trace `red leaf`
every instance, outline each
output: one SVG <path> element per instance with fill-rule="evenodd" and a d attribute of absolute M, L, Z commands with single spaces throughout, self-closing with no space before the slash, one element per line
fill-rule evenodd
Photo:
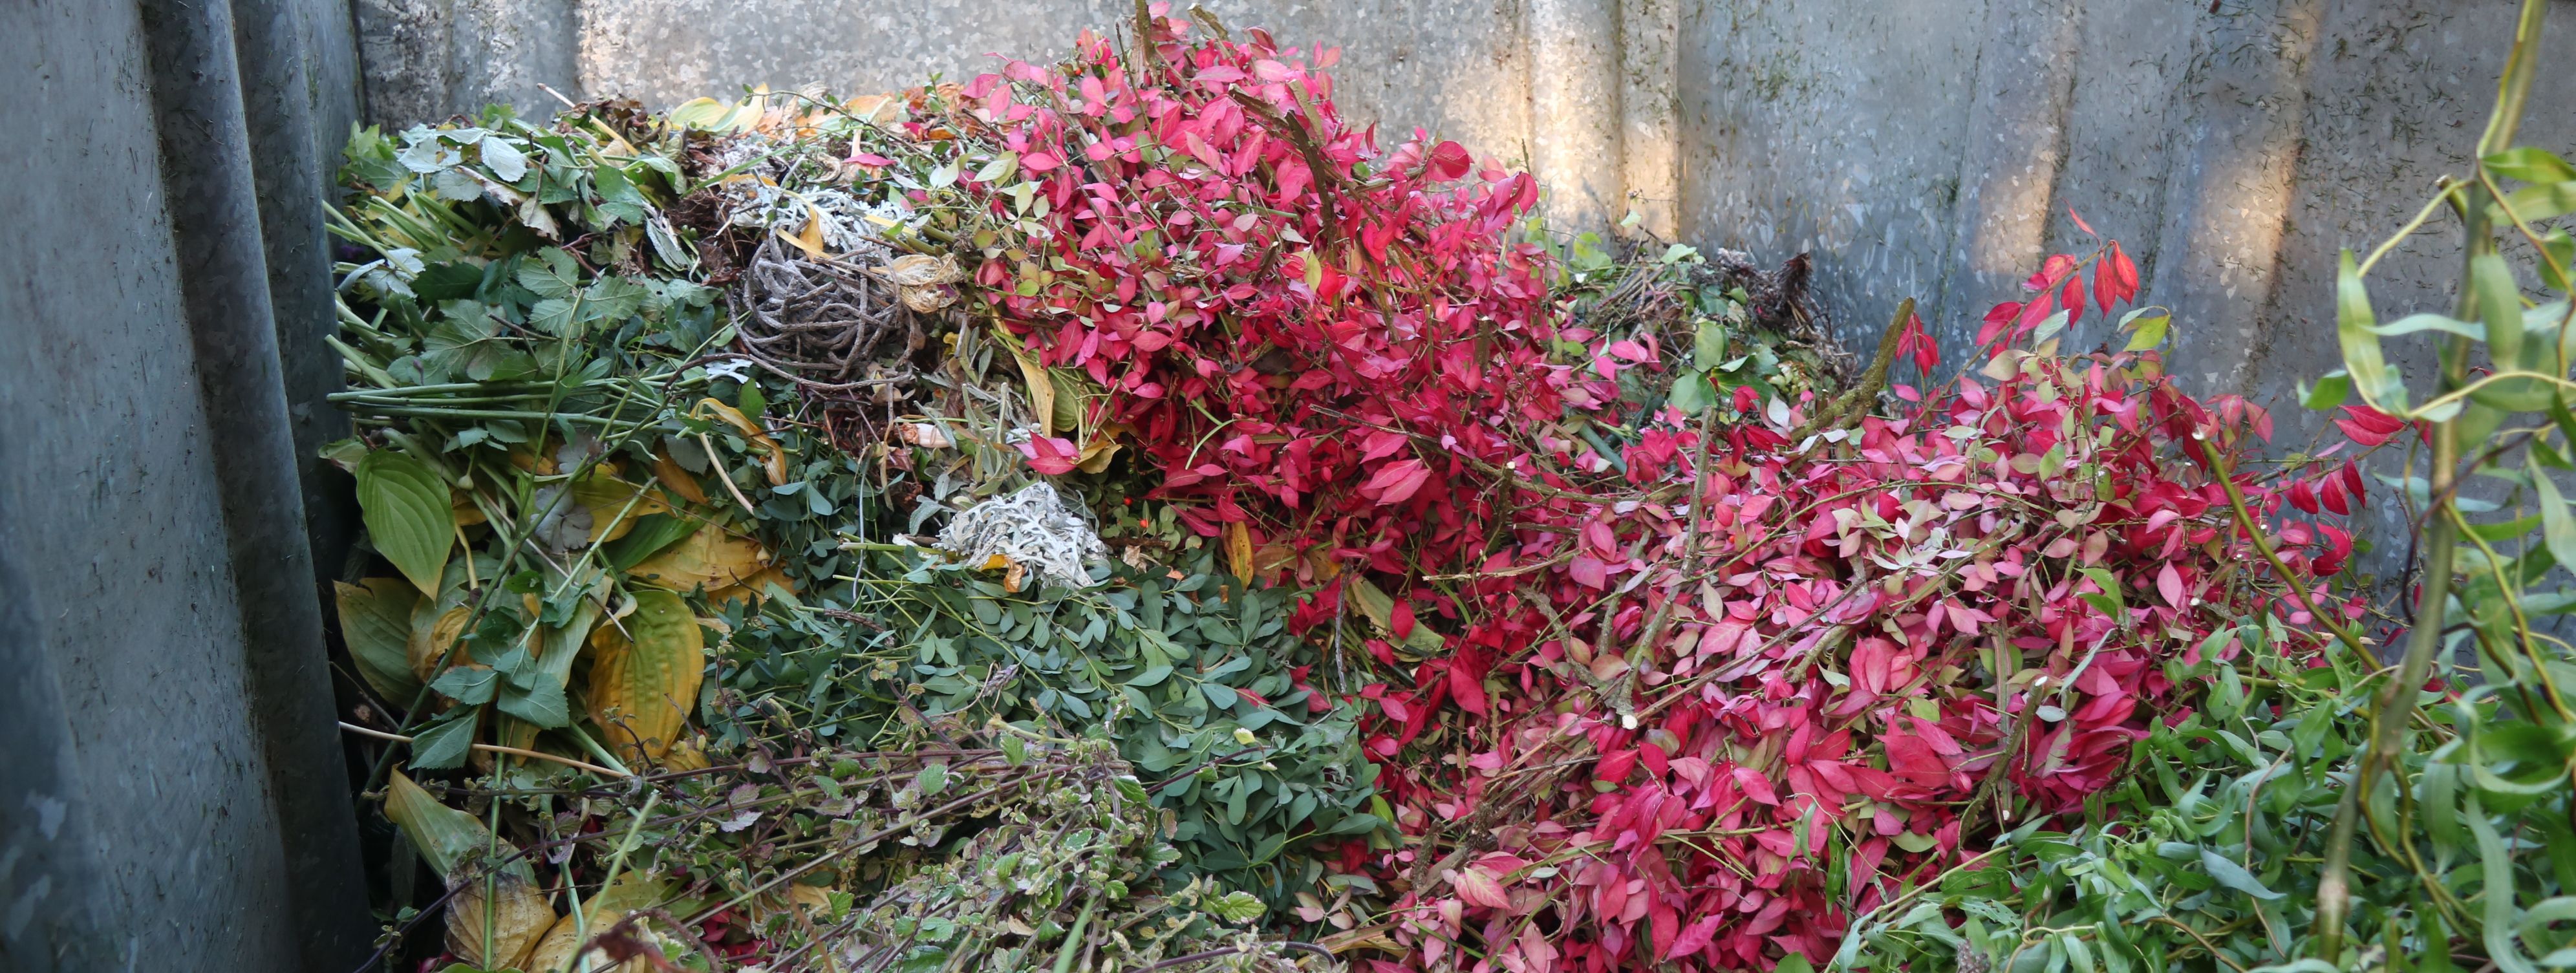
<path fill-rule="evenodd" d="M 1379 505 L 1390 505 L 1402 502 L 1415 494 L 1429 477 L 1430 469 L 1421 459 L 1409 458 L 1382 466 L 1358 491 L 1364 496 L 1373 499 Z"/>
<path fill-rule="evenodd" d="M 1601 758 L 1596 764 L 1594 774 L 1596 779 L 1617 783 L 1624 781 L 1634 769 L 1640 757 L 1639 751 L 1633 748 L 1616 751 Z"/>
<path fill-rule="evenodd" d="M 1412 605 L 1409 599 L 1395 602 L 1391 612 L 1390 629 L 1395 638 L 1399 640 L 1408 639 L 1417 623 Z"/>
<path fill-rule="evenodd" d="M 1483 716 L 1487 711 L 1487 704 L 1482 684 L 1470 669 L 1453 661 L 1447 671 L 1447 680 L 1451 696 L 1464 711 Z"/>
<path fill-rule="evenodd" d="M 1676 959 L 1687 957 L 1704 949 L 1710 944 L 1725 915 L 1704 915 L 1686 926 L 1671 944 L 1666 959 Z"/>
<path fill-rule="evenodd" d="M 1436 182 L 1450 182 L 1464 177 L 1472 166 L 1472 158 L 1464 147 L 1453 141 L 1444 141 L 1433 147 L 1429 155 L 1425 171 L 1428 178 Z"/>
<path fill-rule="evenodd" d="M 1661 747 L 1653 743 L 1642 744 L 1639 750 L 1641 761 L 1650 773 L 1659 780 L 1669 776 L 1670 766 L 1666 753 Z"/>
<path fill-rule="evenodd" d="M 2348 515 L 2353 511 L 2350 501 L 2340 476 L 2330 474 L 2320 479 L 2322 506 L 2338 515 Z"/>
<path fill-rule="evenodd" d="M 2059 302 L 2068 313 L 2070 326 L 2081 318 L 2085 306 L 2083 275 L 2079 272 L 2070 272 L 2059 296 Z"/>
<path fill-rule="evenodd" d="M 2305 481 L 2294 481 L 2287 491 L 2287 500 L 2292 506 L 2301 511 L 2313 515 L 2319 513 L 2318 501 L 2314 489 Z"/>
<path fill-rule="evenodd" d="M 1074 444 L 1064 438 L 1034 436 L 1017 446 L 1027 459 L 1031 468 L 1043 475 L 1066 475 L 1074 470 L 1079 453 Z"/>
<path fill-rule="evenodd" d="M 2156 583 L 2160 595 L 2167 604 L 2176 608 L 2185 608 L 2185 586 L 2178 572 L 2173 564 L 2169 562 L 2164 564 L 2158 574 Z"/>
<path fill-rule="evenodd" d="M 2136 266 L 2125 253 L 2117 241 L 2110 243 L 2109 268 L 2117 280 L 2116 298 L 2122 301 L 2134 300 L 2139 290 L 2139 276 Z"/>
<path fill-rule="evenodd" d="M 2067 208 L 2070 217 L 2076 226 L 2088 235 L 2096 236 L 2100 235 L 2079 215 L 2071 204 Z"/>

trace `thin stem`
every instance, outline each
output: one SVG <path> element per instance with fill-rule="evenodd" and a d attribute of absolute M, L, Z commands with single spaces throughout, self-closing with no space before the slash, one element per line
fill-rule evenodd
<path fill-rule="evenodd" d="M 512 755 L 548 761 L 609 777 L 629 777 L 629 773 L 565 757 L 522 748 L 477 742 L 470 745 L 475 750 Z M 413 742 L 413 737 L 380 731 L 340 721 L 337 726 L 346 731 L 382 740 L 408 744 Z"/>

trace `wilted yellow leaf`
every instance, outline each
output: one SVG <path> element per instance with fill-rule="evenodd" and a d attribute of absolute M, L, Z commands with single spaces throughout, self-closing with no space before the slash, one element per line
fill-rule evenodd
<path fill-rule="evenodd" d="M 664 760 L 665 771 L 678 772 L 702 769 L 711 764 L 702 747 L 703 735 L 697 735 L 674 743 Z"/>
<path fill-rule="evenodd" d="M 481 509 L 472 502 L 470 495 L 460 488 L 451 492 L 451 507 L 454 523 L 460 527 L 485 523 L 487 519 Z"/>
<path fill-rule="evenodd" d="M 415 677 L 423 682 L 431 679 L 436 669 L 439 655 L 455 644 L 465 629 L 470 613 L 469 607 L 458 605 L 439 611 L 435 600 L 422 599 L 416 606 L 412 615 L 411 637 L 407 646 L 408 661 Z M 460 655 L 458 666 L 475 665 Z"/>
<path fill-rule="evenodd" d="M 1002 342 L 1011 352 L 1023 376 L 1042 435 L 1051 436 L 1056 435 L 1055 414 L 1056 390 L 1048 372 L 1017 337 L 1005 337 Z"/>
<path fill-rule="evenodd" d="M 528 958 L 524 968 L 531 973 L 561 973 L 571 967 L 577 949 L 636 910 L 658 907 L 671 897 L 672 884 L 667 878 L 630 872 L 620 875 L 617 881 L 582 904 L 583 912 L 579 918 L 568 913 L 554 923 Z M 602 950 L 590 950 L 592 973 L 632 973 L 643 968 L 632 961 L 612 964 Z"/>
<path fill-rule="evenodd" d="M 656 478 L 665 489 L 693 503 L 709 504 L 709 498 L 698 480 L 665 453 L 656 453 L 653 467 Z"/>
<path fill-rule="evenodd" d="M 757 543 L 732 536 L 711 524 L 661 552 L 635 565 L 626 574 L 631 581 L 675 591 L 692 591 L 702 585 L 712 590 L 737 586 L 762 573 L 766 559 Z"/>
<path fill-rule="evenodd" d="M 619 539 L 630 532 L 638 519 L 651 514 L 670 513 L 672 509 L 645 486 L 629 483 L 601 471 L 594 471 L 591 475 L 575 483 L 572 488 L 573 498 L 591 512 L 590 544 Z"/>
<path fill-rule="evenodd" d="M 1075 466 L 1083 472 L 1090 473 L 1104 472 L 1122 446 L 1104 434 L 1081 448 Z"/>
<path fill-rule="evenodd" d="M 708 595 L 711 603 L 724 604 L 748 599 L 756 607 L 770 597 L 773 586 L 793 595 L 799 593 L 799 588 L 784 571 L 773 565 L 739 585 L 710 591 Z"/>
<path fill-rule="evenodd" d="M 442 804 L 398 770 L 390 774 L 384 812 L 405 834 L 412 845 L 443 879 L 462 877 L 467 863 L 481 860 L 487 849 L 498 848 L 505 855 L 514 849 L 506 841 L 499 841 L 478 817 Z M 524 862 L 516 862 L 502 870 L 528 872 L 529 866 Z"/>
<path fill-rule="evenodd" d="M 787 482 L 784 452 L 776 441 L 767 435 L 763 429 L 734 407 L 710 396 L 701 400 L 697 409 L 712 412 L 715 416 L 733 427 L 756 448 L 764 452 L 764 468 L 773 486 L 783 485 Z"/>
<path fill-rule="evenodd" d="M 594 640 L 588 700 L 591 717 L 621 751 L 630 758 L 659 759 L 678 741 L 696 701 L 705 666 L 703 633 L 683 599 L 667 591 L 635 591 L 636 609 L 616 626 L 603 626 Z"/>
<path fill-rule="evenodd" d="M 493 969 L 518 968 L 557 920 L 542 891 L 527 877 L 507 870 L 488 879 L 477 877 L 463 879 L 449 903 L 446 930 L 446 945 L 460 960 L 477 968 Z M 492 948 L 488 956 L 484 953 L 487 940 Z"/>
<path fill-rule="evenodd" d="M 1227 524 L 1224 536 L 1225 550 L 1231 572 L 1248 584 L 1253 574 L 1253 549 L 1246 523 L 1239 521 Z"/>
<path fill-rule="evenodd" d="M 827 218 L 813 203 L 807 201 L 808 219 L 804 229 L 787 238 L 807 253 L 809 258 L 818 261 L 828 260 L 829 255 L 826 249 L 823 229 Z"/>

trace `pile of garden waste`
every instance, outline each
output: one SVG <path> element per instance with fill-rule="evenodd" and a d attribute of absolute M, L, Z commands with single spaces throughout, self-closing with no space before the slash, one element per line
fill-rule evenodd
<path fill-rule="evenodd" d="M 2319 613 L 2353 624 L 2363 605 L 2334 583 L 2354 545 L 2334 524 L 2365 492 L 2351 464 L 2314 456 L 2225 480 L 2272 424 L 2256 405 L 2183 395 L 2163 373 L 2164 311 L 2137 307 L 2138 271 L 2116 243 L 2053 258 L 1987 320 L 1968 373 L 1946 373 L 1909 301 L 1874 348 L 1836 349 L 1797 263 L 1766 273 L 1745 255 L 1549 231 L 1532 177 L 1420 131 L 1388 147 L 1336 111 L 1329 51 L 1157 16 L 1143 45 L 1085 34 L 1068 58 L 870 98 L 773 91 L 654 113 L 608 101 L 533 120 L 502 110 L 349 145 L 338 337 L 357 434 L 328 451 L 353 476 L 368 535 L 335 604 L 380 857 L 385 968 L 432 970 L 1502 970 L 1936 968 L 2255 965 L 2271 898 L 2256 834 L 2198 832 L 2197 805 L 2335 801 L 2323 776 L 2251 774 L 2353 734 L 2246 694 L 2327 699 L 2372 668 L 2331 648 Z M 2042 924 L 2080 883 L 2164 874 L 2127 930 L 2073 935 Z"/>

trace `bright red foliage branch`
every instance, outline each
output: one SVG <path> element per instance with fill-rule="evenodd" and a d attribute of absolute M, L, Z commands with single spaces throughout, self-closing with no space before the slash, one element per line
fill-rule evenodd
<path fill-rule="evenodd" d="M 2173 388 L 2153 353 L 2060 358 L 2019 347 L 2054 314 L 2108 313 L 2137 294 L 2137 272 L 2115 243 L 2088 257 L 2051 256 L 2019 302 L 1988 315 L 1986 380 L 1962 379 L 1857 428 L 1805 429 L 1813 403 L 1738 401 L 1706 417 L 1618 412 L 1618 373 L 1662 367 L 1653 335 L 1598 335 L 1558 325 L 1544 249 L 1520 241 L 1536 185 L 1421 134 L 1390 151 L 1335 113 L 1327 52 L 1283 51 L 1257 31 L 1243 41 L 1189 40 L 1182 22 L 1162 18 L 1142 83 L 1105 39 L 1087 36 L 1062 66 L 1015 64 L 964 89 L 1035 191 L 980 184 L 991 206 L 1041 228 L 978 272 L 1000 316 L 1049 365 L 1082 369 L 1108 390 L 1098 425 L 1123 424 L 1187 522 L 1208 537 L 1241 528 L 1321 587 L 1296 620 L 1317 633 L 1337 616 L 1355 574 L 1396 595 L 1391 637 L 1366 641 L 1388 679 L 1364 689 L 1378 711 L 1371 747 L 1406 841 L 1390 852 L 1349 845 L 1346 866 L 1374 873 L 1402 896 L 1384 936 L 1404 949 L 1377 969 L 1766 969 L 1790 952 L 1822 961 L 1854 917 L 1945 868 L 2004 818 L 2066 813 L 2113 780 L 2149 719 L 2176 715 L 2164 667 L 2260 604 L 2303 621 L 2257 574 L 2222 493 L 2193 459 L 2203 438 L 2230 455 L 2269 418 L 2233 397 L 2203 404 Z M 2273 528 L 2295 572 L 2332 575 L 2350 549 L 2341 532 Z M 1566 420 L 1591 414 L 1636 430 L 1615 463 L 1583 444 Z M 2287 494 L 2302 510 L 2360 502 L 2358 476 L 2335 475 Z M 1060 473 L 1086 443 L 1032 443 L 1033 466 Z M 1444 643 L 1430 659 L 1398 654 L 1417 625 Z M 1934 351 L 1915 325 L 1905 352 L 1928 372 Z M 2283 501 L 2246 478 L 2258 515 Z"/>

